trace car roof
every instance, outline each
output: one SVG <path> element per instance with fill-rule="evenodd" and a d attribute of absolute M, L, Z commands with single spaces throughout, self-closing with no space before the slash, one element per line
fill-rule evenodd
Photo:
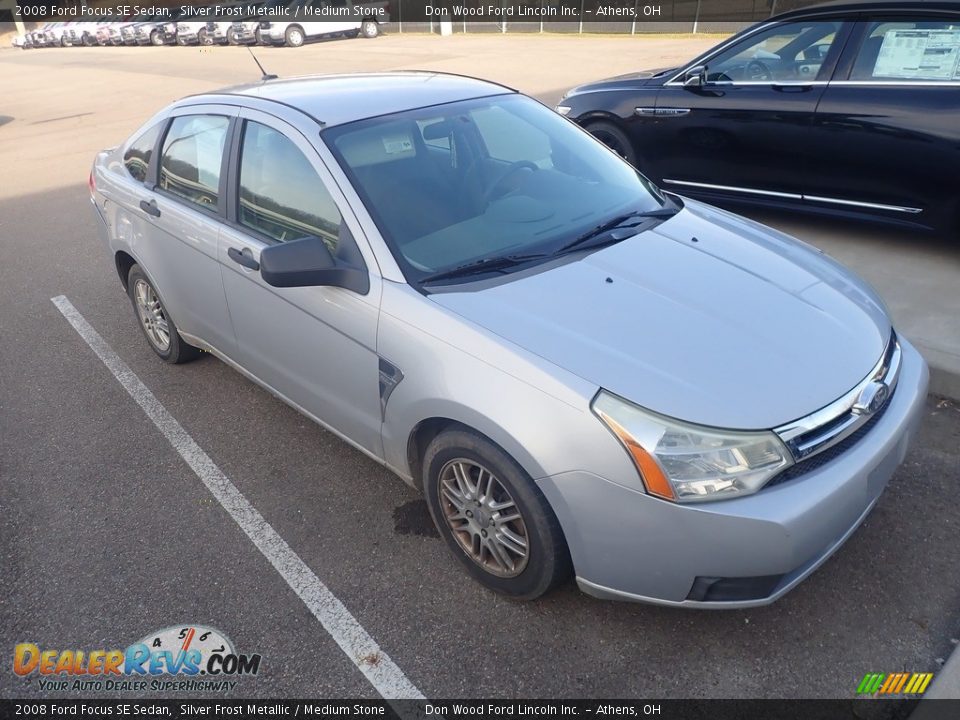
<path fill-rule="evenodd" d="M 950 11 L 957 12 L 959 8 L 956 0 L 836 0 L 781 13 L 769 19 L 774 21 L 825 14 L 848 12 L 852 13 L 880 11 Z"/>
<path fill-rule="evenodd" d="M 512 89 L 495 83 L 461 75 L 422 71 L 328 75 L 264 81 L 225 89 L 188 98 L 193 104 L 198 101 L 222 102 L 228 99 L 234 104 L 243 105 L 243 97 L 257 98 L 279 103 L 299 110 L 326 126 L 340 125 L 362 119 L 446 103 L 494 95 L 517 92 Z"/>

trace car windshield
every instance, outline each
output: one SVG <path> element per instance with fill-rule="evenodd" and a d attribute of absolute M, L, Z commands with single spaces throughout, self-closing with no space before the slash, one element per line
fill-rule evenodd
<path fill-rule="evenodd" d="M 549 256 L 604 225 L 631 214 L 655 213 L 670 205 L 654 185 L 593 138 L 540 103 L 522 95 L 510 94 L 439 105 L 350 123 L 325 130 L 322 136 L 350 177 L 409 280 L 413 283 L 449 270 L 506 257 Z"/>

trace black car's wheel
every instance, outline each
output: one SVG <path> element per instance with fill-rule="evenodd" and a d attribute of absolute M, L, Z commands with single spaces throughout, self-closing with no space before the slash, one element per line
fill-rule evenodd
<path fill-rule="evenodd" d="M 215 43 L 214 39 L 206 28 L 201 28 L 198 33 L 198 41 L 200 45 L 205 46 L 211 46 Z"/>
<path fill-rule="evenodd" d="M 88 34 L 84 34 L 82 37 L 82 44 L 86 47 L 90 47 L 96 44 L 95 39 Z"/>
<path fill-rule="evenodd" d="M 231 28 L 227 31 L 227 41 L 229 45 L 236 46 L 240 44 L 240 41 L 238 33 L 235 29 Z"/>
<path fill-rule="evenodd" d="M 152 45 L 156 46 L 160 46 L 164 45 L 164 39 L 162 33 L 158 30 L 154 30 L 150 36 L 150 41 Z"/>
<path fill-rule="evenodd" d="M 423 458 L 424 490 L 432 517 L 448 546 L 469 574 L 486 587 L 519 600 L 532 600 L 554 588 L 569 576 L 572 564 L 558 520 L 541 492 L 523 469 L 500 448 L 482 436 L 465 429 L 452 429 L 440 433 L 429 445 Z"/>
<path fill-rule="evenodd" d="M 629 163 L 636 167 L 636 154 L 629 139 L 621 129 L 612 123 L 604 121 L 599 121 L 584 125 L 586 129 Z"/>
<path fill-rule="evenodd" d="M 303 29 L 299 25 L 294 25 L 287 28 L 285 34 L 285 42 L 288 47 L 301 47 L 305 41 L 305 37 Z"/>
<path fill-rule="evenodd" d="M 128 274 L 128 293 L 141 328 L 151 348 L 163 360 L 172 364 L 184 363 L 197 358 L 202 353 L 199 349 L 186 343 L 180 335 L 173 321 L 169 316 L 154 287 L 138 265 L 134 263 Z"/>
<path fill-rule="evenodd" d="M 374 20 L 363 20 L 361 25 L 360 32 L 364 37 L 369 39 L 376 38 L 380 33 L 380 28 L 378 23 Z"/>

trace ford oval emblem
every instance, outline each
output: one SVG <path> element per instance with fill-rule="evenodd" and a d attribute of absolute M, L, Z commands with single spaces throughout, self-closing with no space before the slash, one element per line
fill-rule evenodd
<path fill-rule="evenodd" d="M 889 387 L 883 382 L 874 381 L 870 383 L 862 390 L 853 406 L 852 411 L 855 414 L 867 416 L 872 415 L 882 408 L 889 395 Z"/>

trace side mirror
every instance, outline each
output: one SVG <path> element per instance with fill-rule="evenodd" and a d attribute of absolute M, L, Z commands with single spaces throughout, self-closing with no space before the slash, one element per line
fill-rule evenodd
<path fill-rule="evenodd" d="M 275 287 L 300 287 L 329 286 L 342 287 L 364 295 L 369 291 L 369 276 L 364 269 L 347 266 L 338 262 L 332 255 L 324 241 L 316 237 L 307 237 L 301 239 L 269 246 L 261 251 L 259 258 L 261 276 L 265 282 Z"/>
<path fill-rule="evenodd" d="M 700 65 L 689 69 L 684 73 L 683 80 L 683 86 L 693 88 L 700 87 L 706 84 L 706 79 L 707 67 L 704 65 Z"/>

